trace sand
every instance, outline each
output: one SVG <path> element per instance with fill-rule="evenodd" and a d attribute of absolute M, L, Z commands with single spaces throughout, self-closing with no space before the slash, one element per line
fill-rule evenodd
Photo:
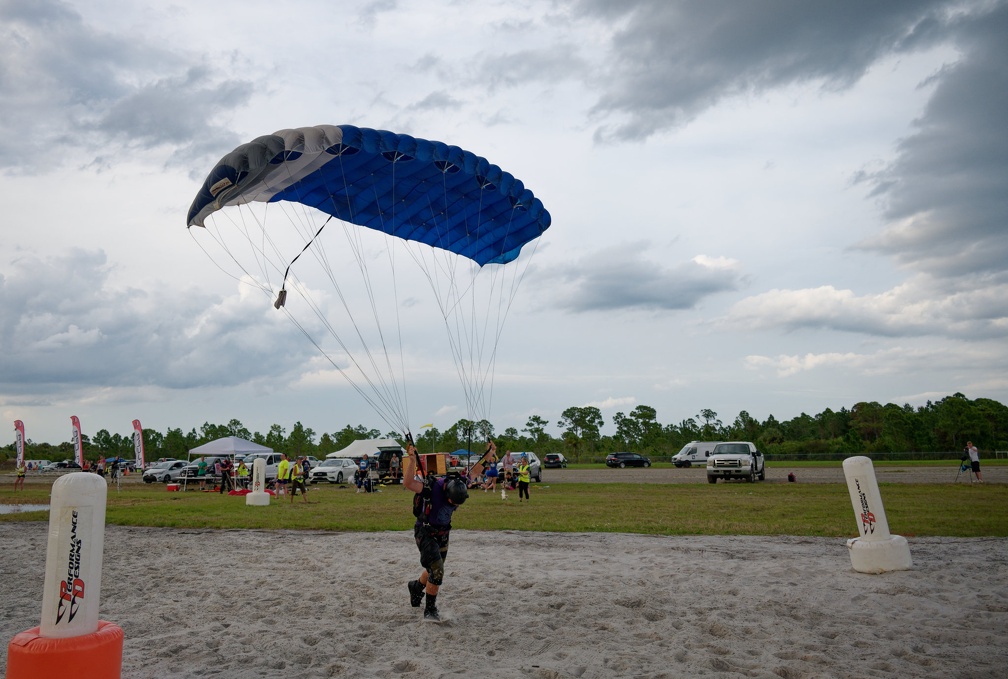
<path fill-rule="evenodd" d="M 854 572 L 843 539 L 784 537 L 667 537 L 615 534 L 454 531 L 440 603 L 445 619 L 441 624 L 423 622 L 420 609 L 410 609 L 405 582 L 419 573 L 418 558 L 411 531 L 373 534 L 187 530 L 109 526 L 106 530 L 101 615 L 125 630 L 123 677 L 539 677 L 1004 677 L 1008 663 L 1008 539 L 911 538 L 913 570 L 875 575 Z M 39 623 L 47 523 L 0 524 L 0 619 L 5 640 Z"/>

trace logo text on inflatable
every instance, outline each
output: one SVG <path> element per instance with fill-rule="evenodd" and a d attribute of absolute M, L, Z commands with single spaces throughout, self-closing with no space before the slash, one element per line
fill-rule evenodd
<path fill-rule="evenodd" d="M 60 582 L 60 594 L 57 611 L 56 624 L 60 623 L 66 614 L 66 624 L 72 622 L 84 597 L 85 583 L 80 577 L 82 540 L 77 537 L 78 512 L 73 510 L 71 520 L 71 529 L 68 558 L 68 569 L 66 579 Z"/>
<path fill-rule="evenodd" d="M 859 481 L 855 478 L 855 482 L 858 492 L 862 509 L 861 520 L 864 532 L 869 535 L 874 533 L 875 525 L 876 520 L 874 514 L 870 511 L 866 495 L 861 488 Z"/>

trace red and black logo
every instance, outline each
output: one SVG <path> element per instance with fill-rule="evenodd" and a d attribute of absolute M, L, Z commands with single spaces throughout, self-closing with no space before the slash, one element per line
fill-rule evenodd
<path fill-rule="evenodd" d="M 77 537 L 78 513 L 74 509 L 71 519 L 71 531 L 68 558 L 68 569 L 66 579 L 60 582 L 60 594 L 57 611 L 56 624 L 60 623 L 65 617 L 68 624 L 72 622 L 77 613 L 85 592 L 85 584 L 80 575 L 82 541 Z"/>

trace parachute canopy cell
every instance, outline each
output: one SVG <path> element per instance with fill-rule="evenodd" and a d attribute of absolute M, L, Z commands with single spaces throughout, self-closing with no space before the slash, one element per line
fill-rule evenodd
<path fill-rule="evenodd" d="M 424 243 L 471 259 L 479 265 L 510 262 L 516 258 L 525 244 L 537 238 L 550 226 L 550 216 L 538 199 L 518 180 L 485 159 L 457 147 L 385 131 L 349 126 L 324 125 L 279 131 L 242 145 L 222 158 L 210 172 L 189 211 L 188 226 L 202 226 L 209 215 L 223 207 L 253 202 L 291 201 L 310 206 L 339 219 L 408 240 Z"/>

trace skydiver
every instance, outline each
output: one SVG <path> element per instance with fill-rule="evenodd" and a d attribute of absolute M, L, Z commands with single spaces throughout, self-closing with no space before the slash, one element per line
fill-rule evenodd
<path fill-rule="evenodd" d="M 487 452 L 478 463 L 464 474 L 458 474 L 446 477 L 435 477 L 431 474 L 425 476 L 423 470 L 417 468 L 418 453 L 412 441 L 407 440 L 407 454 L 403 461 L 403 484 L 405 488 L 414 492 L 414 514 L 417 518 L 414 529 L 415 540 L 420 554 L 420 562 L 424 569 L 419 578 L 408 583 L 411 607 L 419 607 L 425 600 L 424 620 L 440 622 L 440 614 L 436 605 L 436 600 L 444 575 L 444 562 L 447 556 L 452 514 L 468 497 L 469 479 L 482 473 L 484 461 L 489 455 L 495 454 L 496 448 L 493 442 L 489 442 Z"/>

